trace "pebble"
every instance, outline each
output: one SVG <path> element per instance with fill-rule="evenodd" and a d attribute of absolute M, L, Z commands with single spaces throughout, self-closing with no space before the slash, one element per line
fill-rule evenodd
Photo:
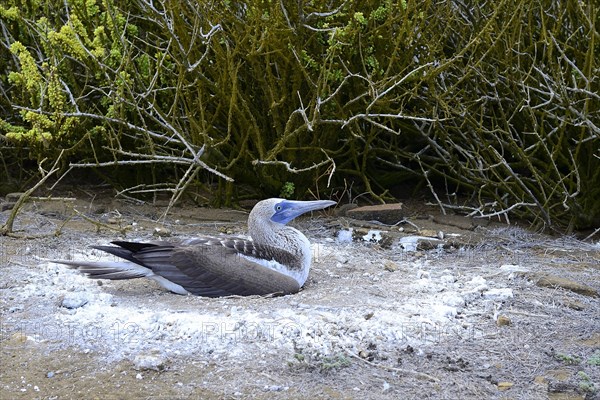
<path fill-rule="evenodd" d="M 468 282 L 467 283 L 471 285 L 469 286 L 481 287 L 486 285 L 486 279 L 480 276 L 477 276 L 473 278 Z"/>
<path fill-rule="evenodd" d="M 455 293 L 450 292 L 445 294 L 441 296 L 441 299 L 444 305 L 445 305 L 453 307 L 461 307 L 465 305 L 466 304 L 465 299 L 461 296 Z"/>
<path fill-rule="evenodd" d="M 376 230 L 369 230 L 363 235 L 361 237 L 360 234 L 364 232 L 362 232 L 357 235 L 359 239 L 363 239 L 361 240 L 365 242 L 375 243 L 379 243 L 382 239 L 382 231 Z"/>
<path fill-rule="evenodd" d="M 480 296 L 482 292 L 488 290 L 488 286 L 485 279 L 479 276 L 472 279 L 468 282 L 466 284 L 467 287 L 470 287 L 470 289 L 462 293 L 466 300 L 470 301 Z"/>
<path fill-rule="evenodd" d="M 165 370 L 168 359 L 160 351 L 156 350 L 152 350 L 147 353 L 141 353 L 135 356 L 133 362 L 135 370 L 149 370 L 160 371 Z"/>
<path fill-rule="evenodd" d="M 275 392 L 279 392 L 286 391 L 290 388 L 286 386 L 276 385 L 268 385 L 264 387 L 264 391 Z"/>
<path fill-rule="evenodd" d="M 349 258 L 348 258 L 342 254 L 336 254 L 335 253 L 334 258 L 338 263 L 342 264 L 346 264 L 349 262 Z"/>
<path fill-rule="evenodd" d="M 572 309 L 577 311 L 581 311 L 585 309 L 586 307 L 587 306 L 583 303 L 579 301 L 575 300 L 568 300 L 563 303 L 563 304 L 568 307 Z"/>
<path fill-rule="evenodd" d="M 390 225 L 396 224 L 404 218 L 404 212 L 402 209 L 402 203 L 394 203 L 390 204 L 385 204 L 370 206 L 365 206 L 348 209 L 345 214 L 349 217 L 361 220 L 371 221 L 374 220 Z"/>
<path fill-rule="evenodd" d="M 394 262 L 390 260 L 385 260 L 384 263 L 384 268 L 386 271 L 393 272 L 399 269 L 398 265 Z"/>
<path fill-rule="evenodd" d="M 511 325 L 511 321 L 510 318 L 504 315 L 499 315 L 496 321 L 496 324 L 499 326 L 507 326 Z"/>
<path fill-rule="evenodd" d="M 16 203 L 14 202 L 0 202 L 0 212 L 1 212 L 12 209 Z"/>
<path fill-rule="evenodd" d="M 10 193 L 6 194 L 5 199 L 8 202 L 15 202 L 19 200 L 19 199 L 25 194 L 21 192 L 12 192 L 14 193 Z"/>
<path fill-rule="evenodd" d="M 504 272 L 526 272 L 529 270 L 528 269 L 517 264 L 504 264 L 500 266 L 500 270 Z"/>
<path fill-rule="evenodd" d="M 542 287 L 548 287 L 552 288 L 559 287 L 564 289 L 569 290 L 582 295 L 592 297 L 600 297 L 600 293 L 594 288 L 589 286 L 569 279 L 556 276 L 548 275 L 544 275 L 537 278 L 536 285 Z"/>
<path fill-rule="evenodd" d="M 429 238 L 437 238 L 438 236 L 438 231 L 427 229 L 423 229 L 419 231 L 419 232 L 421 236 Z"/>
<path fill-rule="evenodd" d="M 511 382 L 498 382 L 497 386 L 499 390 L 507 390 L 511 388 L 514 384 Z"/>
<path fill-rule="evenodd" d="M 86 294 L 82 292 L 67 292 L 64 296 L 61 303 L 61 307 L 69 309 L 75 309 L 79 308 L 83 306 L 89 302 L 89 300 Z"/>
<path fill-rule="evenodd" d="M 153 232 L 153 236 L 162 237 L 169 237 L 173 234 L 172 233 L 168 228 L 164 227 L 155 227 Z"/>
<path fill-rule="evenodd" d="M 351 243 L 352 241 L 352 228 L 351 228 L 347 230 L 340 230 L 337 235 L 337 241 L 341 243 Z"/>
<path fill-rule="evenodd" d="M 426 271 L 420 270 L 418 270 L 417 273 L 417 278 L 420 279 L 426 279 L 430 278 L 430 273 Z"/>
<path fill-rule="evenodd" d="M 439 316 L 440 317 L 445 317 L 449 318 L 454 317 L 457 315 L 457 309 L 454 307 L 449 306 L 441 304 L 437 304 L 439 305 L 434 305 L 432 306 L 433 312 Z"/>
<path fill-rule="evenodd" d="M 504 301 L 508 299 L 513 297 L 513 293 L 512 289 L 508 288 L 494 288 L 488 290 L 483 293 L 483 297 L 487 299 L 498 301 Z"/>

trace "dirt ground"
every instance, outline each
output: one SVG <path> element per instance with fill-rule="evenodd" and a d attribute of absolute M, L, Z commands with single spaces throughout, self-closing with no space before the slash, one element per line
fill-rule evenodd
<path fill-rule="evenodd" d="M 188 206 L 174 208 L 163 222 L 157 222 L 165 204 L 135 204 L 78 190 L 71 200 L 31 200 L 18 216 L 15 232 L 31 238 L 0 237 L 0 399 L 177 399 L 190 398 L 223 399 L 251 398 L 262 399 L 596 399 L 600 397 L 600 247 L 597 237 L 586 243 L 570 237 L 552 237 L 498 224 L 476 227 L 465 218 L 439 215 L 437 208 L 414 204 L 406 210 L 409 223 L 393 226 L 354 220 L 330 210 L 291 222 L 313 242 L 314 262 L 308 282 L 299 294 L 280 297 L 236 297 L 211 299 L 170 294 L 148 280 L 93 281 L 48 260 L 103 257 L 88 246 L 118 239 L 138 240 L 199 235 L 246 235 L 247 211 L 200 208 Z M 7 219 L 9 209 L 0 213 L 0 225 Z"/>

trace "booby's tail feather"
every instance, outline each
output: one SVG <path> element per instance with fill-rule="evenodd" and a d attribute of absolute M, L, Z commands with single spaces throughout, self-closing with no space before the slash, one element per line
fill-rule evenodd
<path fill-rule="evenodd" d="M 148 277 L 155 274 L 150 269 L 137 264 L 126 262 L 94 261 L 96 262 L 58 260 L 53 262 L 66 265 L 70 268 L 85 274 L 88 277 L 94 279 L 102 279 L 119 280 L 132 279 L 144 277 Z"/>
<path fill-rule="evenodd" d="M 139 243 L 131 242 L 115 241 L 111 243 L 118 245 L 116 246 L 103 246 L 99 245 L 95 246 L 92 246 L 92 248 L 106 252 L 115 256 L 143 266 L 138 259 L 134 258 L 134 253 L 143 249 L 156 247 L 156 245 L 152 243 Z"/>

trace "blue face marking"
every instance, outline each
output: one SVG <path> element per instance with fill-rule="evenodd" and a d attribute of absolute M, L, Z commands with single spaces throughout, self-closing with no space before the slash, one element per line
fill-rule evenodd
<path fill-rule="evenodd" d="M 294 212 L 294 207 L 293 203 L 290 203 L 286 201 L 283 201 L 276 204 L 274 207 L 275 214 L 271 218 L 272 221 L 277 223 L 286 224 L 292 220 L 296 217 L 302 213 Z"/>
<path fill-rule="evenodd" d="M 326 200 L 306 201 L 284 200 L 274 205 L 274 213 L 270 221 L 283 224 L 286 224 L 295 218 L 307 212 L 325 208 L 335 204 L 335 202 Z"/>

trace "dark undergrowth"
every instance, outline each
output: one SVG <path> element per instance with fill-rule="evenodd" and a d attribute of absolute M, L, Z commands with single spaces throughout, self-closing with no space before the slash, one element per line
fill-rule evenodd
<path fill-rule="evenodd" d="M 599 8 L 594 2 L 533 0 L 488 2 L 332 1 L 294 2 L 282 1 L 239 2 L 231 1 L 64 0 L 20 2 L 9 0 L 0 5 L 0 131 L 2 191 L 32 186 L 52 170 L 54 181 L 78 168 L 94 169 L 93 176 L 114 186 L 124 196 L 139 196 L 167 192 L 175 203 L 186 192 L 208 190 L 223 204 L 249 193 L 255 196 L 321 197 L 355 197 L 363 192 L 379 203 L 408 194 L 399 187 L 428 188 L 441 207 L 480 217 L 525 218 L 536 227 L 566 232 L 600 225 L 600 40 L 597 21 Z"/>

